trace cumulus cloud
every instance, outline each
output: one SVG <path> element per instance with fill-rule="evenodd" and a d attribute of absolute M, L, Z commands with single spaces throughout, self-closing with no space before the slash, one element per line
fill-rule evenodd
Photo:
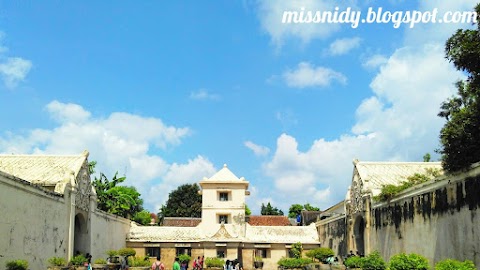
<path fill-rule="evenodd" d="M 352 50 L 360 46 L 361 40 L 361 38 L 357 37 L 352 37 L 354 38 L 349 38 L 337 39 L 328 46 L 330 47 L 326 50 L 326 54 L 334 56 L 337 56 L 346 54 Z"/>
<path fill-rule="evenodd" d="M 269 148 L 264 146 L 258 145 L 250 141 L 245 141 L 244 144 L 246 147 L 253 151 L 256 156 L 265 156 L 269 154 L 270 150 Z"/>
<path fill-rule="evenodd" d="M 210 94 L 208 90 L 204 89 L 199 89 L 199 90 L 191 92 L 189 97 L 191 98 L 189 99 L 200 100 L 215 100 L 215 101 L 220 99 L 220 96 L 216 94 L 211 93 Z"/>
<path fill-rule="evenodd" d="M 325 87 L 330 85 L 334 81 L 338 82 L 342 84 L 346 84 L 347 80 L 346 76 L 339 72 L 333 70 L 329 68 L 318 66 L 317 67 L 307 62 L 300 62 L 296 68 L 292 70 L 286 70 L 282 76 L 286 84 L 290 87 L 298 88 L 317 87 Z"/>
<path fill-rule="evenodd" d="M 0 63 L 0 73 L 7 88 L 11 89 L 15 88 L 18 84 L 23 81 L 29 72 L 32 66 L 32 62 L 18 57 L 11 57 L 6 59 L 6 61 Z"/>
<path fill-rule="evenodd" d="M 0 136 L 0 152 L 4 153 L 69 154 L 78 154 L 87 148 L 90 152 L 90 160 L 98 161 L 97 172 L 103 172 L 110 178 L 116 171 L 127 176 L 127 184 L 135 186 L 142 193 L 146 208 L 157 212 L 159 206 L 168 198 L 168 193 L 180 184 L 196 182 L 206 176 L 212 175 L 215 171 L 214 166 L 206 157 L 198 156 L 183 163 L 169 163 L 162 155 L 162 151 L 180 144 L 190 133 L 190 129 L 186 127 L 177 127 L 165 124 L 160 118 L 147 117 L 121 112 L 115 112 L 104 118 L 95 116 L 83 107 L 77 104 L 52 101 L 45 108 L 57 125 L 50 129 L 33 129 L 24 134 L 5 133 Z"/>
<path fill-rule="evenodd" d="M 368 57 L 362 64 L 362 66 L 367 69 L 371 69 L 372 70 L 377 68 L 387 63 L 388 59 L 386 56 L 378 54 Z"/>
<path fill-rule="evenodd" d="M 295 138 L 287 134 L 280 135 L 272 158 L 262 166 L 264 174 L 273 180 L 275 191 L 281 194 L 289 193 L 289 199 L 280 202 L 283 209 L 288 209 L 289 204 L 310 202 L 325 208 L 343 199 L 352 176 L 352 161 L 355 157 L 365 161 L 421 161 L 421 157 L 427 152 L 432 153 L 438 146 L 438 135 L 443 122 L 437 115 L 441 102 L 455 93 L 454 82 L 464 76 L 456 70 L 443 58 L 443 45 L 425 45 L 417 47 L 405 47 L 397 50 L 385 63 L 370 84 L 372 95 L 361 102 L 356 111 L 356 124 L 352 126 L 352 133 L 345 134 L 336 139 L 328 140 L 322 138 L 315 140 L 307 150 L 301 151 Z"/>

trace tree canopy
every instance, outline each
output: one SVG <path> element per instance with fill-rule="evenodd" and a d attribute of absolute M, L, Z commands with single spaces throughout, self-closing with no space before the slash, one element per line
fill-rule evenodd
<path fill-rule="evenodd" d="M 122 186 L 118 185 L 126 180 L 126 177 L 118 177 L 118 171 L 113 177 L 111 181 L 102 173 L 100 173 L 100 178 L 95 177 L 95 178 L 92 184 L 95 188 L 97 195 L 97 207 L 101 210 L 127 218 L 132 218 L 138 212 L 143 211 L 143 201 L 140 197 L 140 193 L 132 186 Z M 94 172 L 95 163 L 90 163 L 90 173 Z"/>
<path fill-rule="evenodd" d="M 317 207 L 312 206 L 308 203 L 303 205 L 299 204 L 294 204 L 289 208 L 289 212 L 288 217 L 291 218 L 296 218 L 297 216 L 297 215 L 301 214 L 302 211 L 319 211 L 321 210 Z"/>
<path fill-rule="evenodd" d="M 185 184 L 180 186 L 176 189 L 169 193 L 168 199 L 165 205 L 162 205 L 158 214 L 158 218 L 162 219 L 165 217 L 201 217 L 202 198 L 199 193 L 200 187 L 195 183 L 193 184 Z"/>
<path fill-rule="evenodd" d="M 446 57 L 459 70 L 467 73 L 467 79 L 456 83 L 456 87 L 458 91 L 457 95 L 450 98 L 441 104 L 441 110 L 438 115 L 446 119 L 446 122 L 440 133 L 441 148 L 437 151 L 442 155 L 442 165 L 446 171 L 452 172 L 467 168 L 472 164 L 480 160 L 480 29 L 478 23 L 475 29 L 459 30 L 447 40 L 445 47 Z M 480 4 L 475 7 L 477 14 L 477 22 L 480 18 Z"/>
<path fill-rule="evenodd" d="M 261 215 L 278 215 L 282 216 L 284 215 L 283 211 L 277 208 L 278 207 L 273 207 L 270 202 L 268 202 L 266 207 L 262 202 L 261 211 Z"/>

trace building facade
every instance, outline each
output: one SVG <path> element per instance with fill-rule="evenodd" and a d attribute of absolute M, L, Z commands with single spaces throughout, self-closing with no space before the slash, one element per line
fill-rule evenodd
<path fill-rule="evenodd" d="M 230 260 L 239 259 L 242 263 L 245 270 L 254 269 L 255 258 L 261 257 L 264 264 L 264 269 L 276 269 L 278 260 L 289 255 L 289 250 L 294 243 L 301 242 L 305 251 L 321 246 L 318 237 L 315 225 L 307 226 L 275 226 L 279 219 L 267 217 L 263 220 L 276 221 L 264 223 L 259 222 L 259 218 L 254 218 L 258 226 L 250 225 L 245 214 L 245 199 L 249 194 L 248 188 L 249 182 L 234 175 L 225 165 L 222 169 L 210 178 L 205 178 L 199 182 L 202 196 L 202 217 L 198 225 L 193 227 L 149 226 L 141 226 L 133 225 L 127 238 L 127 246 L 136 249 L 137 254 L 153 256 L 160 255 L 167 268 L 171 267 L 176 256 L 180 254 L 189 254 L 193 259 L 199 256 L 210 257 L 218 257 Z M 288 219 L 284 219 L 282 224 L 289 224 Z"/>

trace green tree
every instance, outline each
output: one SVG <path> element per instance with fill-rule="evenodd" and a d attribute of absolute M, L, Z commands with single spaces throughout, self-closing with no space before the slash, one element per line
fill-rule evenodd
<path fill-rule="evenodd" d="M 291 218 L 296 218 L 301 212 L 304 208 L 301 204 L 294 204 L 289 208 L 289 212 L 288 217 Z"/>
<path fill-rule="evenodd" d="M 245 204 L 245 214 L 246 216 L 250 216 L 251 215 L 251 211 L 248 206 L 248 205 Z"/>
<path fill-rule="evenodd" d="M 431 157 L 430 153 L 426 153 L 423 157 L 423 162 L 430 162 L 431 158 Z"/>
<path fill-rule="evenodd" d="M 150 212 L 146 210 L 142 210 L 144 211 L 137 212 L 133 217 L 132 220 L 142 225 L 149 225 L 151 221 L 152 218 Z"/>
<path fill-rule="evenodd" d="M 319 211 L 321 210 L 317 207 L 312 206 L 308 203 L 302 206 L 301 204 L 292 204 L 290 208 L 289 207 L 289 212 L 288 217 L 291 218 L 296 218 L 297 216 L 297 215 L 301 214 L 301 212 L 305 210 L 308 211 Z"/>
<path fill-rule="evenodd" d="M 282 216 L 284 215 L 283 211 L 278 209 L 277 207 L 273 207 L 270 202 L 268 202 L 266 207 L 262 202 L 261 211 L 261 215 L 278 215 Z"/>
<path fill-rule="evenodd" d="M 165 205 L 162 205 L 158 214 L 159 219 L 161 220 L 165 217 L 201 217 L 202 198 L 199 192 L 199 186 L 195 183 L 193 184 L 185 184 L 180 186 L 176 189 L 169 193 L 168 199 Z"/>
<path fill-rule="evenodd" d="M 138 212 L 143 210 L 143 201 L 140 197 L 140 193 L 133 187 L 119 186 L 119 184 L 125 181 L 127 177 L 118 177 L 118 171 L 110 181 L 103 173 L 100 173 L 100 178 L 95 177 L 95 178 L 92 184 L 95 188 L 97 195 L 97 207 L 101 210 L 127 218 L 133 217 Z M 92 172 L 95 166 L 93 165 L 90 170 Z"/>
<path fill-rule="evenodd" d="M 441 104 L 441 110 L 438 115 L 446 119 L 446 122 L 440 133 L 441 148 L 437 151 L 441 154 L 442 164 L 445 170 L 452 172 L 467 168 L 472 164 L 480 160 L 480 29 L 478 23 L 475 29 L 459 30 L 447 40 L 445 47 L 446 57 L 458 70 L 467 74 L 467 80 L 456 82 L 456 87 L 458 91 L 457 95 L 450 98 Z M 478 4 L 475 9 L 477 13 L 477 22 L 480 18 L 480 4 Z"/>

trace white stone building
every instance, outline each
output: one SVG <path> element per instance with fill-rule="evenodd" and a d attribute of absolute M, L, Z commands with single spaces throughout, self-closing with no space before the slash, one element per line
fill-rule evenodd
<path fill-rule="evenodd" d="M 316 248 L 320 245 L 315 225 L 307 226 L 253 226 L 246 222 L 245 211 L 245 197 L 249 195 L 248 187 L 249 182 L 234 175 L 225 165 L 222 169 L 210 178 L 205 178 L 199 182 L 202 196 L 202 219 L 196 227 L 139 226 L 133 225 L 127 238 L 127 246 L 135 248 L 140 255 L 147 254 L 151 256 L 160 254 L 167 267 L 171 266 L 176 255 L 183 253 L 188 253 L 194 258 L 199 256 L 212 257 L 221 257 L 232 260 L 237 259 L 241 260 L 245 269 L 253 269 L 254 258 L 258 256 L 263 258 L 264 269 L 276 269 L 278 260 L 283 257 L 288 257 L 291 245 L 298 242 L 302 243 L 304 250 Z M 266 219 L 276 220 L 274 218 L 266 216 Z"/>

